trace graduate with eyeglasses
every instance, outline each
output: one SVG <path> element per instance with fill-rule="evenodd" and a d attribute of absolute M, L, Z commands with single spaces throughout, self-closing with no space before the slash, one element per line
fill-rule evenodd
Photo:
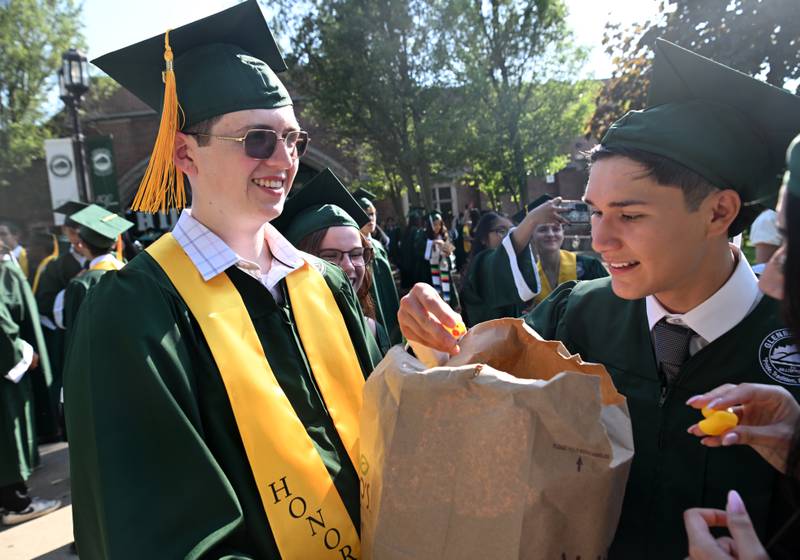
<path fill-rule="evenodd" d="M 93 62 L 162 115 L 151 160 L 132 207 L 147 212 L 185 204 L 184 176 L 192 187 L 192 208 L 183 210 L 172 232 L 161 237 L 119 271 L 108 271 L 83 301 L 73 327 L 65 367 L 64 397 L 70 444 L 73 520 L 80 559 L 202 558 L 206 559 L 359 558 L 358 417 L 364 380 L 380 357 L 349 280 L 339 267 L 297 250 L 271 223 L 282 211 L 309 140 L 297 121 L 289 94 L 276 74 L 287 69 L 256 0 L 249 0 L 224 11 L 103 56 Z"/>
<path fill-rule="evenodd" d="M 330 169 L 325 169 L 287 199 L 283 212 L 272 224 L 297 248 L 322 259 L 341 268 L 347 277 L 355 293 L 372 335 L 384 356 L 391 344 L 384 323 L 378 313 L 379 307 L 374 295 L 374 280 L 372 265 L 375 258 L 375 250 L 362 231 L 371 219 Z"/>
<path fill-rule="evenodd" d="M 800 394 L 796 342 L 783 322 L 777 302 L 763 295 L 744 254 L 728 240 L 743 231 L 765 206 L 774 204 L 781 182 L 786 150 L 800 127 L 800 98 L 667 42 L 657 40 L 647 109 L 628 112 L 613 124 L 590 156 L 590 171 L 584 199 L 592 211 L 592 244 L 609 268 L 612 277 L 560 285 L 524 319 L 546 339 L 561 341 L 570 352 L 606 367 L 630 410 L 635 451 L 617 530 L 608 554 L 609 559 L 670 559 L 687 557 L 688 545 L 682 521 L 684 511 L 690 507 L 723 508 L 730 490 L 736 488 L 748 509 L 758 538 L 769 541 L 786 521 L 779 513 L 786 497 L 775 469 L 754 450 L 739 446 L 712 449 L 701 445 L 687 430 L 703 417 L 685 402 L 724 384 L 761 383 L 784 386 L 796 399 Z M 400 324 L 406 337 L 443 351 L 457 351 L 457 342 L 446 332 L 459 318 L 440 301 L 432 288 L 420 284 L 401 301 Z"/>

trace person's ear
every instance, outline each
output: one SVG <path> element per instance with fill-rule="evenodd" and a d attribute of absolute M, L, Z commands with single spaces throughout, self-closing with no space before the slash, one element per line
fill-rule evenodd
<path fill-rule="evenodd" d="M 198 171 L 197 166 L 194 160 L 194 153 L 198 148 L 196 140 L 193 136 L 178 132 L 176 132 L 175 143 L 173 158 L 176 168 L 181 171 L 189 177 L 193 177 L 197 175 Z"/>
<path fill-rule="evenodd" d="M 731 189 L 727 189 L 711 193 L 701 205 L 707 209 L 707 214 L 709 217 L 707 225 L 709 236 L 722 236 L 727 237 L 729 228 L 731 224 L 737 217 L 741 208 L 741 199 L 738 193 Z"/>

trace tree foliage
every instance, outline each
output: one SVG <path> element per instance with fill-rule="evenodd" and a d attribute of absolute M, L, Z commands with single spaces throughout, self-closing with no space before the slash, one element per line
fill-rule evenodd
<path fill-rule="evenodd" d="M 0 10 L 0 115 L 0 184 L 7 173 L 24 170 L 34 158 L 43 154 L 43 141 L 48 135 L 48 129 L 44 125 L 47 92 L 54 83 L 57 70 L 60 66 L 62 53 L 71 47 L 81 47 L 83 43 L 80 32 L 80 6 L 76 0 L 9 0 Z"/>
<path fill-rule="evenodd" d="M 455 180 L 477 185 L 492 196 L 503 192 L 524 200 L 528 175 L 553 170 L 570 139 L 584 131 L 594 93 L 587 95 L 591 85 L 573 81 L 583 54 L 571 47 L 564 19 L 566 12 L 561 0 L 336 0 L 316 2 L 306 13 L 293 41 L 292 79 L 305 96 L 311 112 L 349 142 L 363 164 L 374 189 L 382 181 L 398 207 L 401 193 L 407 192 L 411 203 L 431 207 L 431 189 L 439 182 L 451 183 Z"/>
<path fill-rule="evenodd" d="M 473 124 L 469 160 L 474 161 L 472 174 L 483 190 L 504 191 L 523 204 L 527 202 L 527 176 L 548 172 L 566 143 L 584 130 L 589 100 L 584 96 L 586 84 L 576 84 L 574 78 L 586 54 L 572 46 L 572 37 L 566 25 L 566 8 L 561 0 L 486 0 L 446 0 L 441 25 L 441 46 L 447 53 L 448 68 L 455 82 L 464 86 L 472 95 Z"/>
<path fill-rule="evenodd" d="M 604 39 L 605 50 L 614 57 L 616 68 L 612 76 L 598 97 L 596 111 L 592 119 L 591 130 L 594 136 L 601 137 L 610 124 L 629 110 L 645 107 L 655 39 L 661 37 L 746 73 L 761 76 L 769 83 L 782 88 L 787 81 L 800 78 L 800 3 L 796 0 L 718 0 L 698 2 L 694 0 L 662 0 L 657 18 L 625 28 L 615 24 L 608 24 Z"/>

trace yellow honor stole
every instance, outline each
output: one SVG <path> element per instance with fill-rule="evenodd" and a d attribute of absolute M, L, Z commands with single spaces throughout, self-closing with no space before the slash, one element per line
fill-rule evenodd
<path fill-rule="evenodd" d="M 199 324 L 223 379 L 234 415 L 273 535 L 283 558 L 325 559 L 356 559 L 360 554 L 359 535 L 321 457 L 274 375 L 242 298 L 226 274 L 219 274 L 206 282 L 173 236 L 168 233 L 146 249 L 169 277 Z M 360 364 L 339 308 L 324 278 L 313 266 L 306 262 L 286 278 L 293 315 L 311 369 L 331 418 L 354 466 L 358 465 L 359 416 L 364 380 Z"/>
<path fill-rule="evenodd" d="M 577 279 L 577 255 L 571 251 L 560 250 L 560 259 L 558 281 L 558 285 L 564 282 Z M 537 264 L 539 278 L 541 285 L 541 290 L 533 300 L 537 304 L 544 300 L 552 291 L 557 286 L 551 286 L 548 278 L 544 271 L 540 260 Z"/>
<path fill-rule="evenodd" d="M 107 261 L 102 261 L 97 263 L 89 268 L 89 270 L 99 270 L 106 271 L 119 270 L 123 267 L 115 261 L 111 261 L 105 260 Z"/>

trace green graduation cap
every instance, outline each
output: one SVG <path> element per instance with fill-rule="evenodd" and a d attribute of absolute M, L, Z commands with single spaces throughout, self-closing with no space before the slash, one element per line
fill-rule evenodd
<path fill-rule="evenodd" d="M 800 197 L 800 134 L 792 142 L 787 151 L 787 169 L 785 177 L 785 183 L 789 193 L 796 197 Z"/>
<path fill-rule="evenodd" d="M 332 226 L 349 226 L 359 229 L 369 222 L 369 218 L 359 204 L 331 170 L 325 169 L 317 175 L 297 192 L 286 200 L 283 211 L 280 216 L 271 222 L 291 243 L 296 244 L 312 233 Z"/>
<path fill-rule="evenodd" d="M 65 216 L 64 225 L 73 229 L 77 229 L 79 225 L 71 219 L 72 215 L 84 209 L 90 205 L 87 203 L 76 201 L 67 201 L 56 208 L 52 210 L 55 213 L 61 214 Z M 56 227 L 60 230 L 60 227 Z"/>
<path fill-rule="evenodd" d="M 118 236 L 133 226 L 133 223 L 95 204 L 91 204 L 71 216 L 72 220 L 80 225 L 79 234 L 82 239 L 93 246 L 103 248 L 113 246 Z"/>
<path fill-rule="evenodd" d="M 257 0 L 248 0 L 231 8 L 100 57 L 92 62 L 162 115 L 160 127 L 148 168 L 132 206 L 134 210 L 155 212 L 186 205 L 182 173 L 176 171 L 172 158 L 176 130 L 188 130 L 195 124 L 220 115 L 247 109 L 272 109 L 292 104 L 289 94 L 276 74 L 287 69 Z"/>
<path fill-rule="evenodd" d="M 740 233 L 764 207 L 773 204 L 779 185 L 786 147 L 800 128 L 800 98 L 784 90 L 770 85 L 659 38 L 656 42 L 652 77 L 648 95 L 648 108 L 641 111 L 631 111 L 612 125 L 600 143 L 604 146 L 639 149 L 666 157 L 694 171 L 719 188 L 737 190 L 743 202 L 742 210 L 730 229 L 731 236 Z"/>
<path fill-rule="evenodd" d="M 353 192 L 353 196 L 358 202 L 362 209 L 366 210 L 371 207 L 374 206 L 373 201 L 377 199 L 377 195 L 366 189 L 360 187 Z"/>

